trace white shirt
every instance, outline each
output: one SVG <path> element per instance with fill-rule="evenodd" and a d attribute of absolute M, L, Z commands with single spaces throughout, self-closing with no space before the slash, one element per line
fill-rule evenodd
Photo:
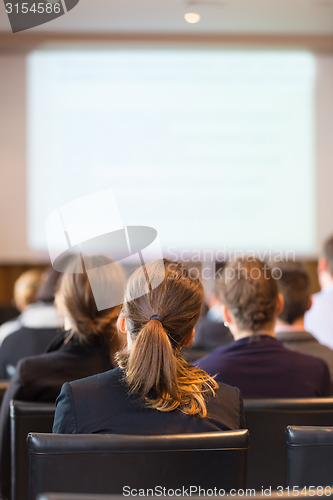
<path fill-rule="evenodd" d="M 333 349 L 333 283 L 321 291 L 313 295 L 313 303 L 311 309 L 305 313 L 305 329 L 314 335 L 319 342 Z"/>
<path fill-rule="evenodd" d="M 54 305 L 41 302 L 38 302 L 28 305 L 25 310 L 15 319 L 7 322 L 0 326 L 0 346 L 5 338 L 22 327 L 35 328 L 59 328 L 63 326 L 63 319 Z"/>

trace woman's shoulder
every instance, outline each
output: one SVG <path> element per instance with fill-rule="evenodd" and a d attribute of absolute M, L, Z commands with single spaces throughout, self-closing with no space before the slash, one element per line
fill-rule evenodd
<path fill-rule="evenodd" d="M 215 391 L 215 397 L 208 398 L 207 407 L 209 417 L 218 420 L 222 419 L 230 429 L 245 428 L 243 400 L 242 395 L 238 388 L 219 382 L 218 387 Z"/>
<path fill-rule="evenodd" d="M 105 390 L 109 393 L 113 390 L 119 389 L 123 390 L 125 387 L 123 380 L 123 371 L 118 367 L 113 369 L 84 378 L 69 382 L 70 387 L 73 395 L 80 395 L 81 393 L 86 394 L 90 392 L 98 394 L 102 394 Z"/>
<path fill-rule="evenodd" d="M 116 414 L 121 413 L 127 408 L 128 402 L 126 385 L 123 381 L 123 374 L 119 367 L 111 370 L 88 377 L 70 382 L 64 384 L 57 400 L 57 406 L 53 432 L 60 433 L 92 433 L 105 428 L 105 414 L 110 418 Z"/>
<path fill-rule="evenodd" d="M 237 387 L 218 381 L 218 389 L 216 390 L 217 394 L 218 394 L 225 397 L 237 398 L 238 400 L 240 393 L 240 391 Z"/>

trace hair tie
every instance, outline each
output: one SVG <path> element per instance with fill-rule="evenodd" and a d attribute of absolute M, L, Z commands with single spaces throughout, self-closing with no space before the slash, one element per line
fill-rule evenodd
<path fill-rule="evenodd" d="M 159 315 L 157 315 L 155 314 L 151 316 L 149 320 L 149 321 L 154 320 L 155 320 L 159 321 L 162 325 L 163 327 L 163 324 L 161 316 Z"/>

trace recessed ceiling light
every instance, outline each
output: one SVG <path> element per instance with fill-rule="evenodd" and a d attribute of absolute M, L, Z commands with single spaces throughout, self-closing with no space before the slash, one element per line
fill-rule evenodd
<path fill-rule="evenodd" d="M 193 12 L 189 12 L 185 14 L 184 17 L 186 21 L 187 22 L 191 24 L 192 24 L 196 23 L 200 21 L 201 17 L 198 13 Z"/>

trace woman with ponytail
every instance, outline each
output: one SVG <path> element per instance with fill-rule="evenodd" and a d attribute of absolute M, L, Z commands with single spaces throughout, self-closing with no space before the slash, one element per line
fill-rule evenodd
<path fill-rule="evenodd" d="M 86 379 L 65 384 L 58 399 L 53 431 L 57 433 L 113 433 L 136 434 L 164 434 L 219 431 L 244 427 L 242 399 L 238 389 L 217 382 L 204 371 L 186 362 L 181 355 L 181 348 L 190 344 L 194 335 L 194 328 L 200 316 L 203 299 L 203 288 L 200 279 L 191 277 L 189 270 L 179 263 L 164 260 L 154 262 L 137 270 L 130 278 L 126 288 L 123 307 L 118 320 L 118 329 L 127 340 L 127 348 L 117 354 L 119 368 Z"/>
<path fill-rule="evenodd" d="M 121 305 L 98 310 L 90 283 L 95 274 L 98 279 L 98 295 L 109 294 L 110 304 L 119 304 L 118 299 L 123 293 L 124 276 L 119 265 L 104 256 L 85 258 L 83 262 L 80 257 L 72 259 L 61 278 L 56 298 L 56 305 L 64 317 L 65 332 L 61 332 L 45 354 L 22 359 L 19 363 L 2 402 L 0 416 L 0 486 L 2 497 L 6 500 L 10 494 L 10 430 L 9 403 L 11 399 L 27 401 L 54 402 L 65 382 L 107 371 L 116 366 L 115 354 L 122 345 L 118 333 L 116 324 Z M 89 269 L 89 278 L 85 268 Z"/>

